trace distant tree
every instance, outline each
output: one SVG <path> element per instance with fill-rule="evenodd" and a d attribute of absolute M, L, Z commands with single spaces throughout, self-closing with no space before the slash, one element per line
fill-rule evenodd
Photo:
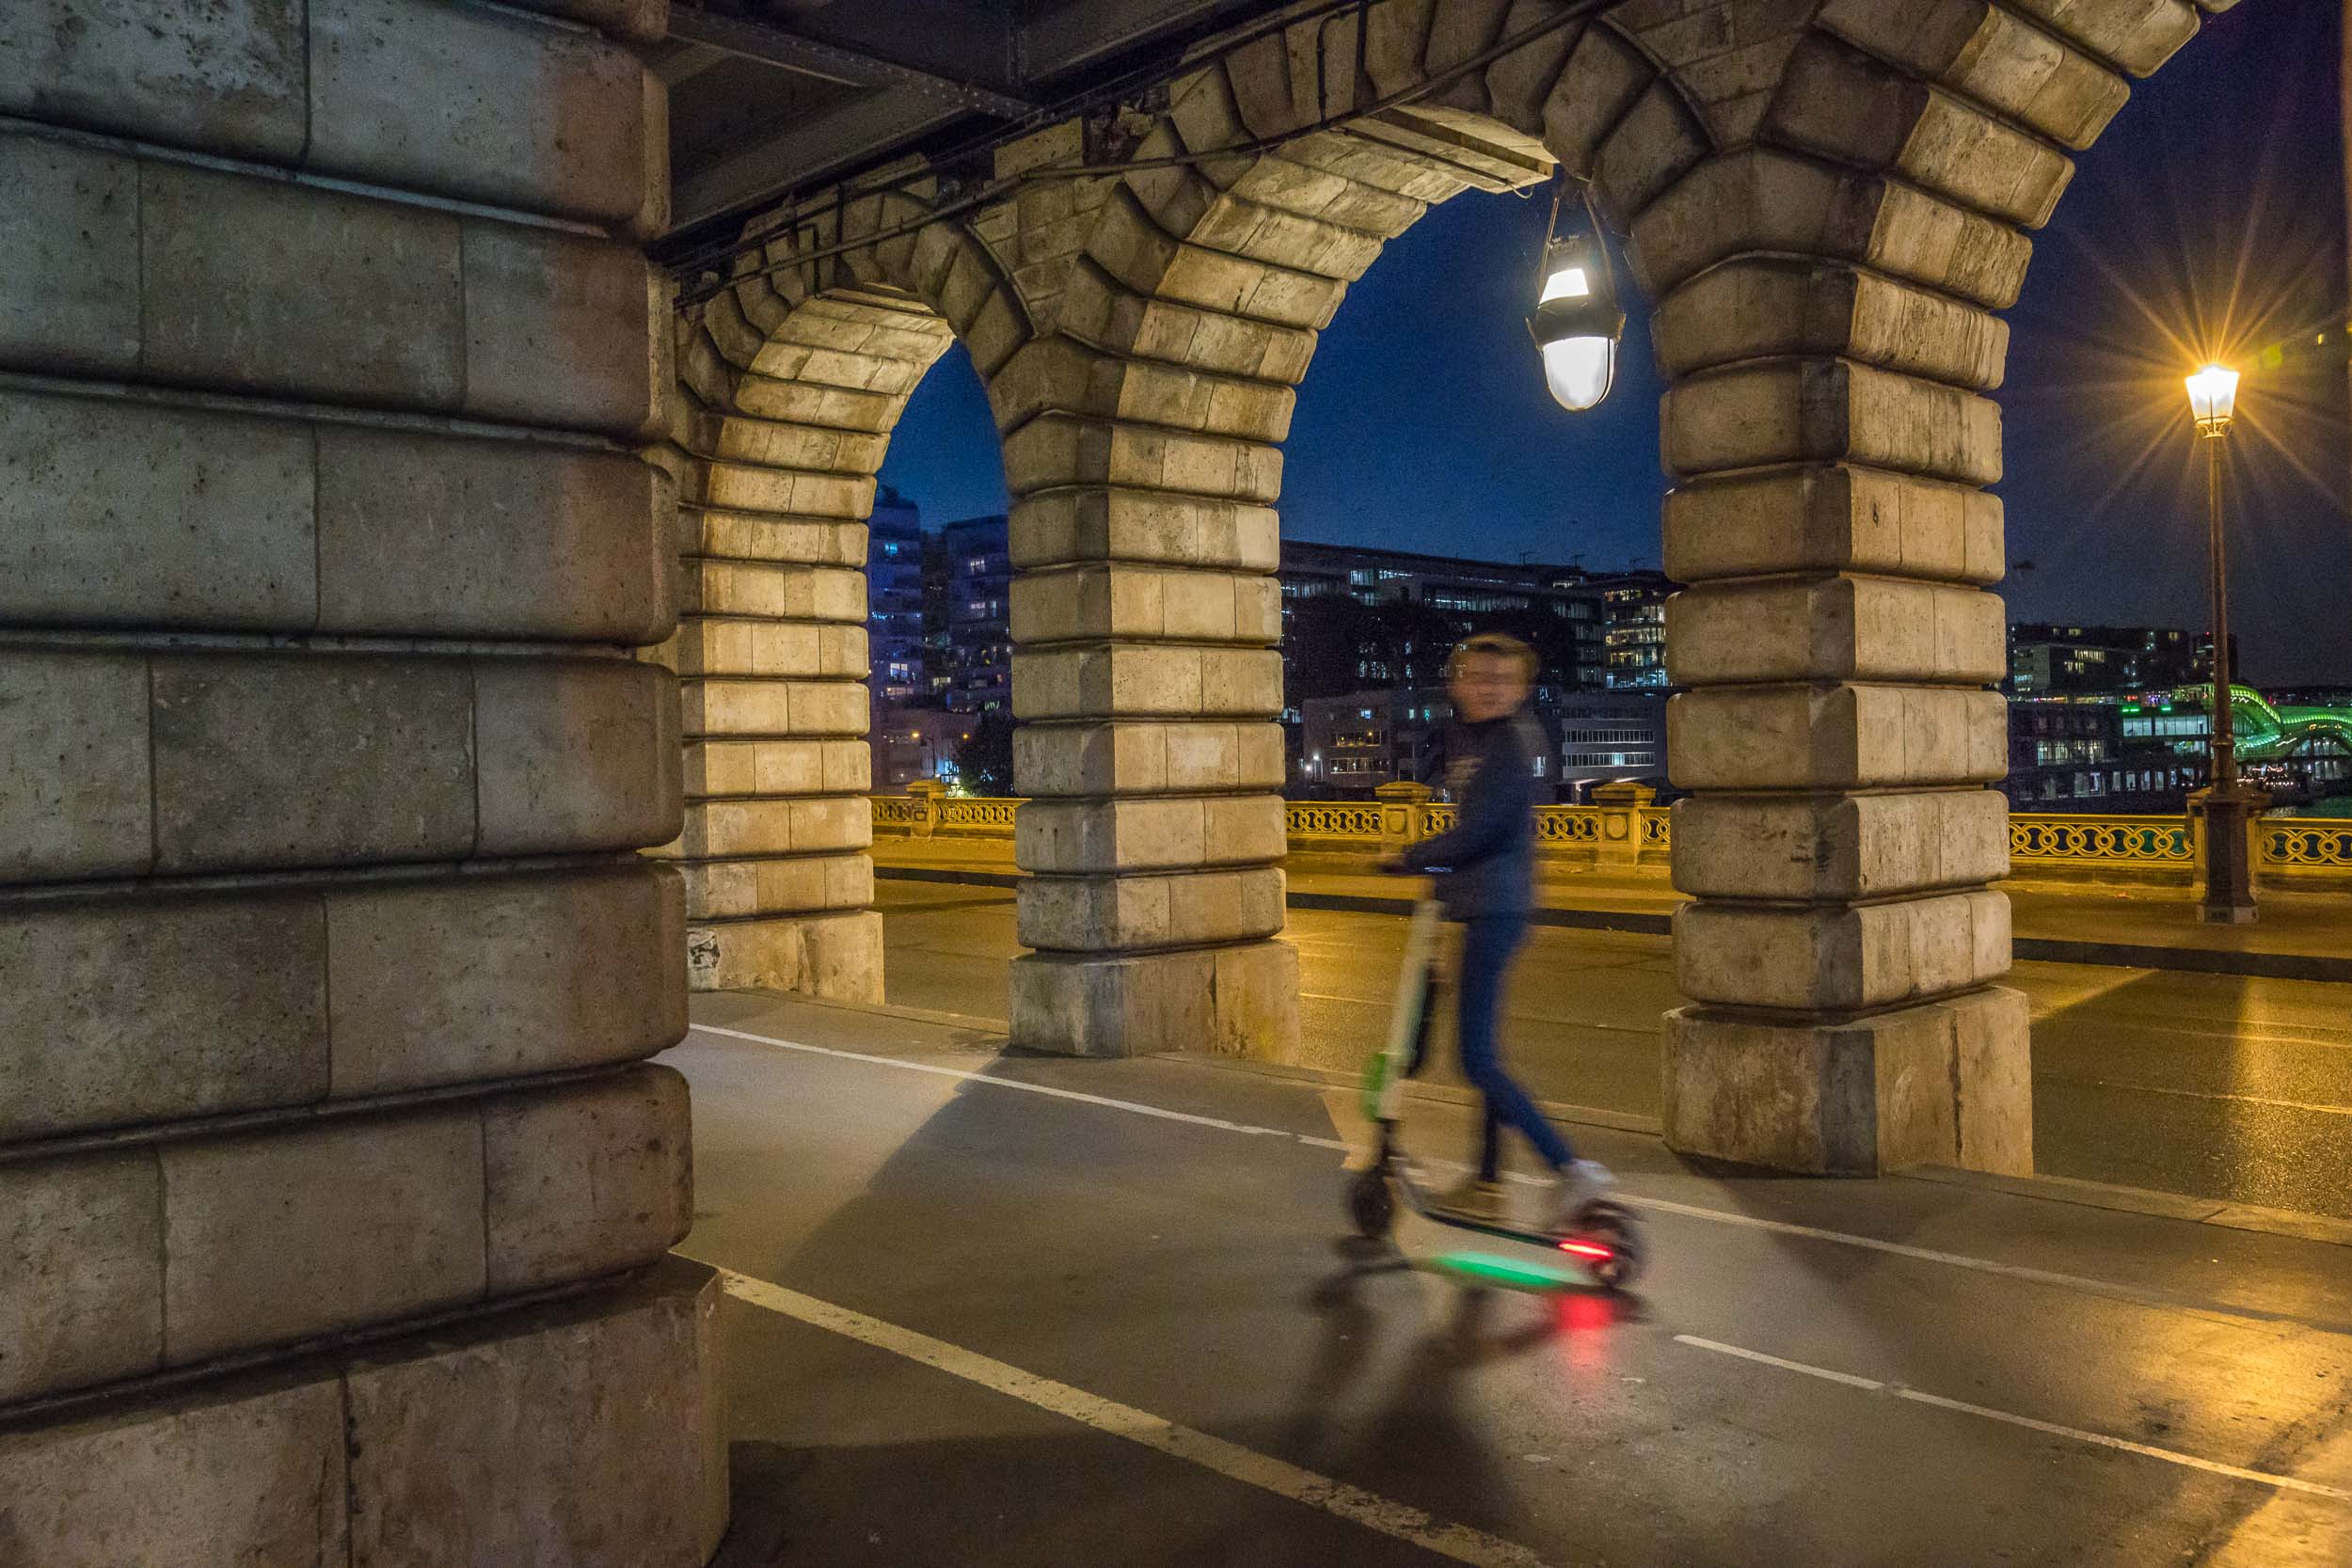
<path fill-rule="evenodd" d="M 968 738 L 960 743 L 954 757 L 960 781 L 974 796 L 1005 797 L 1013 792 L 1013 721 L 1003 709 L 991 709 L 978 717 Z"/>

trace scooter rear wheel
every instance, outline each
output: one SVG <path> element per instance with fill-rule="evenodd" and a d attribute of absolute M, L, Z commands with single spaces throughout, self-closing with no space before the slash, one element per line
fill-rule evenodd
<path fill-rule="evenodd" d="M 1349 1215 L 1359 1233 L 1368 1240 L 1383 1240 L 1390 1234 L 1393 1225 L 1395 1205 L 1387 1179 L 1379 1169 L 1374 1168 L 1358 1173 L 1348 1183 L 1346 1199 Z"/>
<path fill-rule="evenodd" d="M 1601 1243 L 1609 1249 L 1610 1258 L 1588 1261 L 1585 1266 L 1597 1283 L 1611 1291 L 1626 1291 L 1640 1275 L 1644 1261 L 1643 1235 L 1629 1212 L 1620 1205 L 1603 1198 L 1588 1203 L 1577 1212 L 1574 1235 Z"/>

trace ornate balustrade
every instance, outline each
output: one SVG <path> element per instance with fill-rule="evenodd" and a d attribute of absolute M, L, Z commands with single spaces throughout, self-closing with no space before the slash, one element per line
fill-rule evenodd
<path fill-rule="evenodd" d="M 2169 817 L 2057 815 L 2012 815 L 2009 818 L 2011 863 L 2073 862 L 2188 866 L 2192 860 L 2191 833 L 2184 820 Z"/>
<path fill-rule="evenodd" d="M 2196 833 L 2177 817 L 2012 814 L 2009 819 L 2012 863 L 2020 875 L 2097 875 L 2103 871 L 2189 872 L 2197 860 Z M 2264 876 L 2282 882 L 2352 880 L 2352 818 L 2270 817 L 2255 832 Z M 875 795 L 871 797 L 876 835 L 1010 838 L 1019 799 Z M 1384 845 L 1379 802 L 1289 802 L 1288 837 L 1296 849 L 1376 851 Z M 1602 847 L 1604 810 L 1594 806 L 1562 805 L 1536 808 L 1538 853 L 1570 859 L 1588 858 Z M 1671 851 L 1671 813 L 1665 808 L 1645 806 L 1638 810 L 1640 862 L 1662 865 Z M 1455 806 L 1435 802 L 1413 805 L 1415 838 L 1450 830 L 1458 818 Z"/>

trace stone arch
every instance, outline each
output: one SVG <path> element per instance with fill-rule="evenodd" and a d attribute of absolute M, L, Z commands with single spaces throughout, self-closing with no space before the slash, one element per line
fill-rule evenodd
<path fill-rule="evenodd" d="M 679 673 L 686 801 L 683 832 L 667 849 L 686 878 L 690 976 L 698 987 L 764 987 L 878 1003 L 883 994 L 880 916 L 873 911 L 867 679 L 866 527 L 887 443 L 916 384 L 958 336 L 986 374 L 1027 334 L 1027 315 L 999 267 L 967 229 L 942 221 L 899 234 L 927 213 L 913 198 L 874 194 L 764 233 L 760 248 L 739 258 L 725 285 L 681 311 L 674 326 L 677 381 L 662 456 L 680 487 L 680 617 L 677 634 L 650 654 Z"/>
<path fill-rule="evenodd" d="M 849 274 L 922 300 L 975 338 L 1013 489 L 1015 700 L 1024 868 L 1013 1031 L 1026 1044 L 1087 1053 L 1205 1048 L 1283 1056 L 1295 1045 L 1295 964 L 1281 941 L 1277 533 L 1281 437 L 1318 332 L 1386 241 L 1458 190 L 1532 184 L 1559 163 L 1588 178 L 1655 309 L 1653 345 L 1671 386 L 1662 408 L 1668 571 L 1690 586 L 1670 610 L 1672 768 L 1694 795 L 1676 822 L 1680 1009 L 1667 1021 L 1667 1133 L 1678 1148 L 1805 1170 L 1862 1170 L 1923 1159 L 2014 1171 L 2031 1164 L 2024 1003 L 1998 984 L 2009 964 L 2002 801 L 2001 616 L 1998 406 L 2008 306 L 2079 150 L 2221 0 L 1629 0 L 1591 17 L 1557 0 L 1383 0 L 1266 36 L 1177 80 L 1155 113 L 1053 127 L 997 155 L 998 180 L 1079 165 L 1084 175 L 1030 181 L 964 222 L 908 228 L 915 196 L 847 203 L 834 231 L 885 234 Z"/>

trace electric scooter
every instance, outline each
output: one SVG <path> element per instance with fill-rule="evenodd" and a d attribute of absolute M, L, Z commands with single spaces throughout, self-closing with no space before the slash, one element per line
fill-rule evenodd
<path fill-rule="evenodd" d="M 1376 1242 L 1391 1237 L 1400 1198 L 1412 1212 L 1434 1223 L 1509 1241 L 1553 1249 L 1595 1283 L 1613 1291 L 1628 1288 L 1640 1271 L 1644 1249 L 1642 1232 L 1624 1205 L 1604 1197 L 1585 1202 L 1565 1232 L 1532 1228 L 1450 1210 L 1434 1202 L 1422 1176 L 1404 1148 L 1399 1135 L 1403 1083 L 1420 1071 L 1427 1055 L 1436 989 L 1440 911 L 1437 899 L 1423 897 L 1411 917 L 1387 1040 L 1370 1060 L 1362 1088 L 1363 1111 L 1377 1132 L 1374 1164 L 1351 1179 L 1346 1196 L 1349 1214 L 1360 1236 Z"/>

